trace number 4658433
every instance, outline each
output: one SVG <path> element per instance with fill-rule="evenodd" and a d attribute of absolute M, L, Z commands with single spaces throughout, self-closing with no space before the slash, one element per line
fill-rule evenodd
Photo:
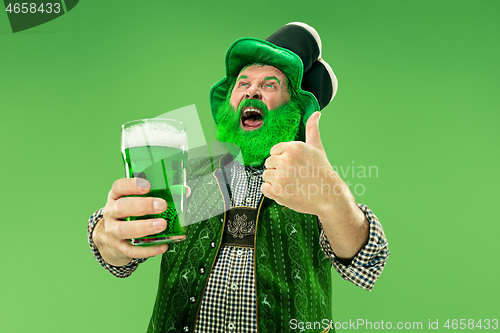
<path fill-rule="evenodd" d="M 443 326 L 448 329 L 472 329 L 476 328 L 481 329 L 498 329 L 498 319 L 492 319 L 494 320 L 487 319 L 479 320 L 476 322 L 472 319 L 467 320 L 465 319 L 451 319 L 453 320 L 448 319 Z"/>
<path fill-rule="evenodd" d="M 60 13 L 61 9 L 61 3 L 41 3 L 39 6 L 35 3 L 9 3 L 5 10 L 10 13 L 14 12 L 16 14 L 21 13 L 25 14 L 32 13 L 32 14 L 37 13 L 44 13 L 48 14 L 53 13 Z"/>

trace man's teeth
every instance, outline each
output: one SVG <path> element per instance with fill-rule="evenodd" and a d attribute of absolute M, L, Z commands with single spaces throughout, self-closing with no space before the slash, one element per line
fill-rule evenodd
<path fill-rule="evenodd" d="M 244 115 L 246 115 L 251 112 L 255 112 L 260 114 L 261 115 L 262 115 L 262 111 L 258 109 L 254 108 L 248 108 L 244 110 Z"/>

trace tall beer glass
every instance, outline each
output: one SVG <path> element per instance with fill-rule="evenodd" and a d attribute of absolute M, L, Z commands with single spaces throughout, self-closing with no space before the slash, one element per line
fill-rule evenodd
<path fill-rule="evenodd" d="M 187 161 L 187 138 L 184 124 L 176 120 L 155 118 L 132 121 L 122 125 L 122 143 L 121 147 L 127 178 L 142 178 L 148 180 L 151 184 L 150 192 L 141 196 L 162 198 L 167 201 L 168 207 L 166 211 L 160 214 L 148 215 L 136 217 L 128 217 L 128 221 L 144 219 L 163 218 L 167 221 L 167 228 L 160 233 L 130 240 L 133 245 L 149 245 L 183 241 L 186 237 L 185 217 L 186 205 L 186 173 L 185 169 Z"/>

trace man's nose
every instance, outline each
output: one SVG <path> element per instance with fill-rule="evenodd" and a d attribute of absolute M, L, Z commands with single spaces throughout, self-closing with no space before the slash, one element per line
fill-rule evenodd
<path fill-rule="evenodd" d="M 260 90 L 258 87 L 252 86 L 246 92 L 246 98 L 249 99 L 256 99 L 260 100 L 262 97 L 262 95 Z"/>

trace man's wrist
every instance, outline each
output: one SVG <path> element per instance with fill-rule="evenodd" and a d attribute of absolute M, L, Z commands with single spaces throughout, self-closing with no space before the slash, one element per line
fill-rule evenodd
<path fill-rule="evenodd" d="M 346 202 L 342 208 L 332 206 L 330 212 L 324 215 L 318 215 L 318 219 L 322 222 L 324 232 L 333 250 L 338 258 L 351 259 L 367 244 L 369 231 L 369 224 L 365 215 L 356 203 Z"/>
<path fill-rule="evenodd" d="M 103 226 L 104 220 L 104 218 L 102 218 L 96 222 L 92 231 L 91 236 L 91 240 L 97 249 L 100 251 L 102 248 L 101 232 L 100 232 Z"/>
<path fill-rule="evenodd" d="M 360 221 L 364 219 L 364 215 L 356 203 L 346 184 L 341 184 L 347 188 L 347 190 L 342 187 L 342 190 L 324 197 L 318 205 L 317 214 L 316 214 L 321 221 L 328 220 L 332 226 L 333 225 L 343 224 L 347 221 L 351 222 L 354 221 Z"/>
<path fill-rule="evenodd" d="M 129 264 L 134 258 L 120 258 L 113 256 L 114 249 L 110 243 L 105 240 L 104 225 L 104 218 L 101 218 L 96 224 L 92 233 L 92 239 L 103 260 L 108 264 L 112 266 L 119 267 L 125 266 Z"/>

